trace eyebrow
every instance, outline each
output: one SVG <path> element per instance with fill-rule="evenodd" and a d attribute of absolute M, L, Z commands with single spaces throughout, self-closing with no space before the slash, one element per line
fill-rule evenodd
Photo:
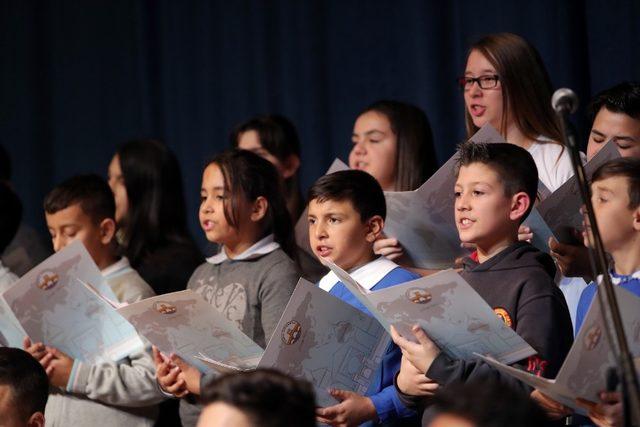
<path fill-rule="evenodd" d="M 215 186 L 211 188 L 211 189 L 215 191 L 225 191 L 225 187 L 223 186 Z M 206 191 L 207 189 L 205 187 L 201 187 L 201 191 Z"/>
<path fill-rule="evenodd" d="M 479 72 L 483 74 L 480 74 L 481 76 L 487 73 L 490 74 L 496 74 L 498 73 L 494 70 L 490 69 L 484 69 Z M 465 71 L 465 76 L 469 75 L 473 75 L 474 74 L 470 71 Z"/>
<path fill-rule="evenodd" d="M 369 136 L 374 133 L 379 133 L 383 135 L 386 133 L 380 130 L 375 129 L 373 130 L 367 131 L 362 135 Z M 358 134 L 354 132 L 353 134 L 352 132 L 352 137 L 357 136 L 358 136 Z"/>

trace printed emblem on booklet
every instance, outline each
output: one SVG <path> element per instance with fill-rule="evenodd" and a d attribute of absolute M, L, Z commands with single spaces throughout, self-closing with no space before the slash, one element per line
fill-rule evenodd
<path fill-rule="evenodd" d="M 59 275 L 55 273 L 48 271 L 44 271 L 38 278 L 37 285 L 40 289 L 45 291 L 51 289 L 56 286 L 59 280 Z"/>
<path fill-rule="evenodd" d="M 588 351 L 595 349 L 598 345 L 600 341 L 602 333 L 601 329 L 597 324 L 588 331 L 584 338 L 585 348 Z"/>
<path fill-rule="evenodd" d="M 299 322 L 292 320 L 287 323 L 283 328 L 281 338 L 283 343 L 287 345 L 292 345 L 297 342 L 301 335 L 302 328 Z"/>
<path fill-rule="evenodd" d="M 165 302 L 159 301 L 154 304 L 154 309 L 157 311 L 162 314 L 168 315 L 169 314 L 173 314 L 177 312 L 177 308 L 173 305 L 167 302 Z"/>
<path fill-rule="evenodd" d="M 432 300 L 432 295 L 427 291 L 423 289 L 419 288 L 411 288 L 406 291 L 405 296 L 412 302 L 416 304 L 426 304 Z"/>

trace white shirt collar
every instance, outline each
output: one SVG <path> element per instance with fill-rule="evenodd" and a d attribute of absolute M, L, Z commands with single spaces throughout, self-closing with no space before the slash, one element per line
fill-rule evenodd
<path fill-rule="evenodd" d="M 234 261 L 243 260 L 261 256 L 272 252 L 281 247 L 274 239 L 274 235 L 270 234 L 259 241 L 231 260 Z M 229 259 L 223 246 L 219 253 L 206 259 L 206 261 L 212 264 L 219 264 Z"/>
<path fill-rule="evenodd" d="M 105 277 L 116 275 L 126 269 L 127 271 L 130 267 L 130 263 L 127 258 L 123 256 L 115 263 L 107 267 L 101 271 L 102 276 Z"/>
<path fill-rule="evenodd" d="M 351 277 L 363 287 L 369 291 L 392 270 L 398 267 L 398 265 L 392 261 L 382 256 L 368 263 L 349 273 Z M 331 271 L 319 281 L 319 287 L 328 292 L 340 281 L 338 277 L 334 272 Z"/>

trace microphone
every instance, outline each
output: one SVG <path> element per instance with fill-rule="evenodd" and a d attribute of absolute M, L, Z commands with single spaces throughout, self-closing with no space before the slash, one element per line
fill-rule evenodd
<path fill-rule="evenodd" d="M 576 112 L 578 107 L 579 102 L 577 96 L 571 89 L 567 88 L 562 88 L 555 91 L 552 97 L 551 103 L 553 108 L 557 113 L 561 113 L 572 114 Z"/>

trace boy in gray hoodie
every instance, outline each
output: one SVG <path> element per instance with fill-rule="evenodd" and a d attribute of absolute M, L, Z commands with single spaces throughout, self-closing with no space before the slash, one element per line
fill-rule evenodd
<path fill-rule="evenodd" d="M 165 398 L 156 385 L 154 364 L 148 348 L 131 354 L 119 362 L 91 364 L 72 358 L 60 351 L 41 343 L 31 343 L 27 337 L 23 346 L 46 368 L 52 388 L 45 412 L 47 426 L 153 426 L 157 416 L 157 404 Z M 125 258 L 118 257 L 115 236 L 115 206 L 112 192 L 104 180 L 96 175 L 75 176 L 54 188 L 47 196 L 44 203 L 47 223 L 56 253 L 75 240 L 81 240 L 120 302 L 131 303 L 153 295 L 153 291 L 127 263 Z"/>

